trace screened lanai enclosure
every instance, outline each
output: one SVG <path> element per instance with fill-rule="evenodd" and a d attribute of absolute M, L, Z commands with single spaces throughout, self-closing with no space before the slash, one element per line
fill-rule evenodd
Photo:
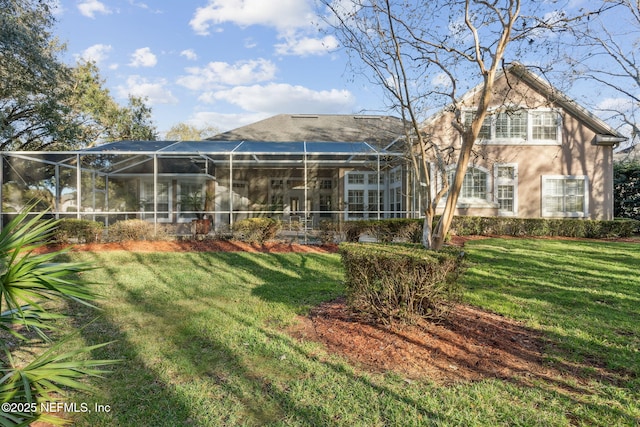
<path fill-rule="evenodd" d="M 1 193 L 3 226 L 12 214 L 35 202 L 35 211 L 47 211 L 56 218 L 73 218 L 100 221 L 107 227 L 121 220 L 140 219 L 153 223 L 157 227 L 177 235 L 191 233 L 193 219 L 208 220 L 212 231 L 226 232 L 239 220 L 251 217 L 271 217 L 282 221 L 283 229 L 316 230 L 322 221 L 340 221 L 413 216 L 416 210 L 408 196 L 411 180 L 401 153 L 376 147 L 366 142 L 171 141 L 121 141 L 77 151 L 55 152 L 3 152 L 0 164 L 2 180 Z"/>

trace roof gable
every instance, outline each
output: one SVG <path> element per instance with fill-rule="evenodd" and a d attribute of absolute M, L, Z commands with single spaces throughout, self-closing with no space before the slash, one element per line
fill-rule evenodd
<path fill-rule="evenodd" d="M 211 140 L 240 140 L 286 142 L 291 141 L 346 142 L 365 141 L 377 146 L 385 146 L 403 134 L 402 120 L 391 116 L 369 115 L 324 115 L 296 114 L 280 114 L 261 121 L 238 128 L 210 137 Z"/>
<path fill-rule="evenodd" d="M 496 82 L 508 78 L 507 73 L 516 77 L 522 82 L 539 94 L 545 97 L 549 102 L 554 104 L 561 108 L 581 121 L 584 125 L 593 130 L 602 142 L 610 141 L 611 144 L 626 141 L 626 137 L 589 111 L 564 93 L 553 86 L 543 78 L 534 73 L 526 66 L 518 62 L 513 62 L 503 69 L 501 73 L 496 76 Z M 480 92 L 482 85 L 478 85 L 473 89 L 466 93 L 461 99 L 462 101 L 470 99 Z"/>
<path fill-rule="evenodd" d="M 626 141 L 626 137 L 599 118 L 561 91 L 554 87 L 541 77 L 534 73 L 521 63 L 515 62 L 508 67 L 506 71 L 516 76 L 535 90 L 547 97 L 562 108 L 579 119 L 597 134 L 603 136 L 609 136 L 615 138 L 622 138 Z M 504 73 L 499 77 L 505 78 Z"/>

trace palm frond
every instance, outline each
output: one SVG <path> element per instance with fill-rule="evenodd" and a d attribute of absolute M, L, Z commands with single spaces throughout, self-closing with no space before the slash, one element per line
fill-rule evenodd
<path fill-rule="evenodd" d="M 0 233 L 0 317 L 0 332 L 7 333 L 24 342 L 30 339 L 22 333 L 19 326 L 34 331 L 47 340 L 44 330 L 55 330 L 55 322 L 66 315 L 47 312 L 43 303 L 49 300 L 62 298 L 72 300 L 95 308 L 90 302 L 97 297 L 82 279 L 82 273 L 94 267 L 85 263 L 57 262 L 65 250 L 39 254 L 36 250 L 50 241 L 58 221 L 43 219 L 44 212 L 31 216 L 27 209 L 16 216 Z M 70 338 L 79 335 L 78 331 L 64 338 L 23 366 L 17 366 L 13 359 L 12 350 L 6 341 L 0 341 L 0 347 L 4 350 L 6 358 L 0 360 L 0 402 L 40 403 L 60 400 L 66 390 L 71 389 L 91 391 L 92 387 L 84 380 L 88 377 L 96 377 L 106 373 L 105 366 L 120 362 L 116 360 L 91 360 L 90 353 L 110 343 L 85 346 L 64 352 L 62 345 L 68 345 Z M 28 425 L 39 418 L 53 424 L 66 424 L 65 420 L 58 418 L 53 414 L 0 412 L 0 426 Z"/>

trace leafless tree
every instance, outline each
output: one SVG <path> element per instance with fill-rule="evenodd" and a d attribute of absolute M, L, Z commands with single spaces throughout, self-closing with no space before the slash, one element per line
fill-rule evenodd
<path fill-rule="evenodd" d="M 640 137 L 640 57 L 638 57 L 638 48 L 640 44 L 640 0 L 603 0 L 603 13 L 593 16 L 590 20 L 585 20 L 583 25 L 572 28 L 575 47 L 566 57 L 566 62 L 570 65 L 578 87 L 586 87 L 582 101 L 608 121 L 617 124 L 624 132 L 629 134 L 631 144 L 637 144 Z M 605 89 L 596 91 L 593 87 L 599 87 Z"/>
<path fill-rule="evenodd" d="M 549 2 L 535 2 L 519 0 L 321 0 L 330 13 L 326 20 L 344 48 L 350 53 L 354 69 L 371 78 L 373 82 L 383 88 L 391 109 L 397 112 L 406 123 L 404 139 L 408 155 L 419 184 L 420 209 L 424 215 L 423 246 L 436 250 L 441 247 L 452 223 L 457 202 L 474 146 L 493 96 L 494 82 L 505 62 L 526 57 L 535 49 L 546 48 L 546 56 L 558 51 L 555 32 L 562 32 L 586 14 L 578 11 L 574 17 L 559 5 L 551 10 Z M 443 108 L 454 113 L 453 127 L 460 133 L 460 147 L 442 146 L 435 143 L 424 130 L 423 123 L 426 117 Z M 460 97 L 475 86 L 478 95 L 470 124 L 463 121 Z M 455 174 L 449 183 L 444 167 L 452 155 L 457 156 Z M 431 228 L 438 204 L 445 196 L 446 200 L 443 213 L 436 226 Z M 431 191 L 437 175 L 443 184 L 437 191 Z"/>

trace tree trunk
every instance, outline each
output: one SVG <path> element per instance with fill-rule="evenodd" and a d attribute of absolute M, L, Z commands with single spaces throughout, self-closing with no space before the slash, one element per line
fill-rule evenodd
<path fill-rule="evenodd" d="M 432 249 L 439 250 L 443 245 L 455 214 L 457 203 L 469 162 L 475 138 L 473 132 L 465 132 L 463 135 L 463 140 L 454 178 L 454 182 L 450 186 L 444 210 L 434 232 Z M 482 119 L 485 119 L 483 114 Z"/>
<path fill-rule="evenodd" d="M 423 224 L 422 240 L 422 244 L 424 248 L 429 249 L 433 249 L 432 244 L 433 246 L 433 240 L 432 225 L 433 217 L 425 212 L 425 216 Z"/>

